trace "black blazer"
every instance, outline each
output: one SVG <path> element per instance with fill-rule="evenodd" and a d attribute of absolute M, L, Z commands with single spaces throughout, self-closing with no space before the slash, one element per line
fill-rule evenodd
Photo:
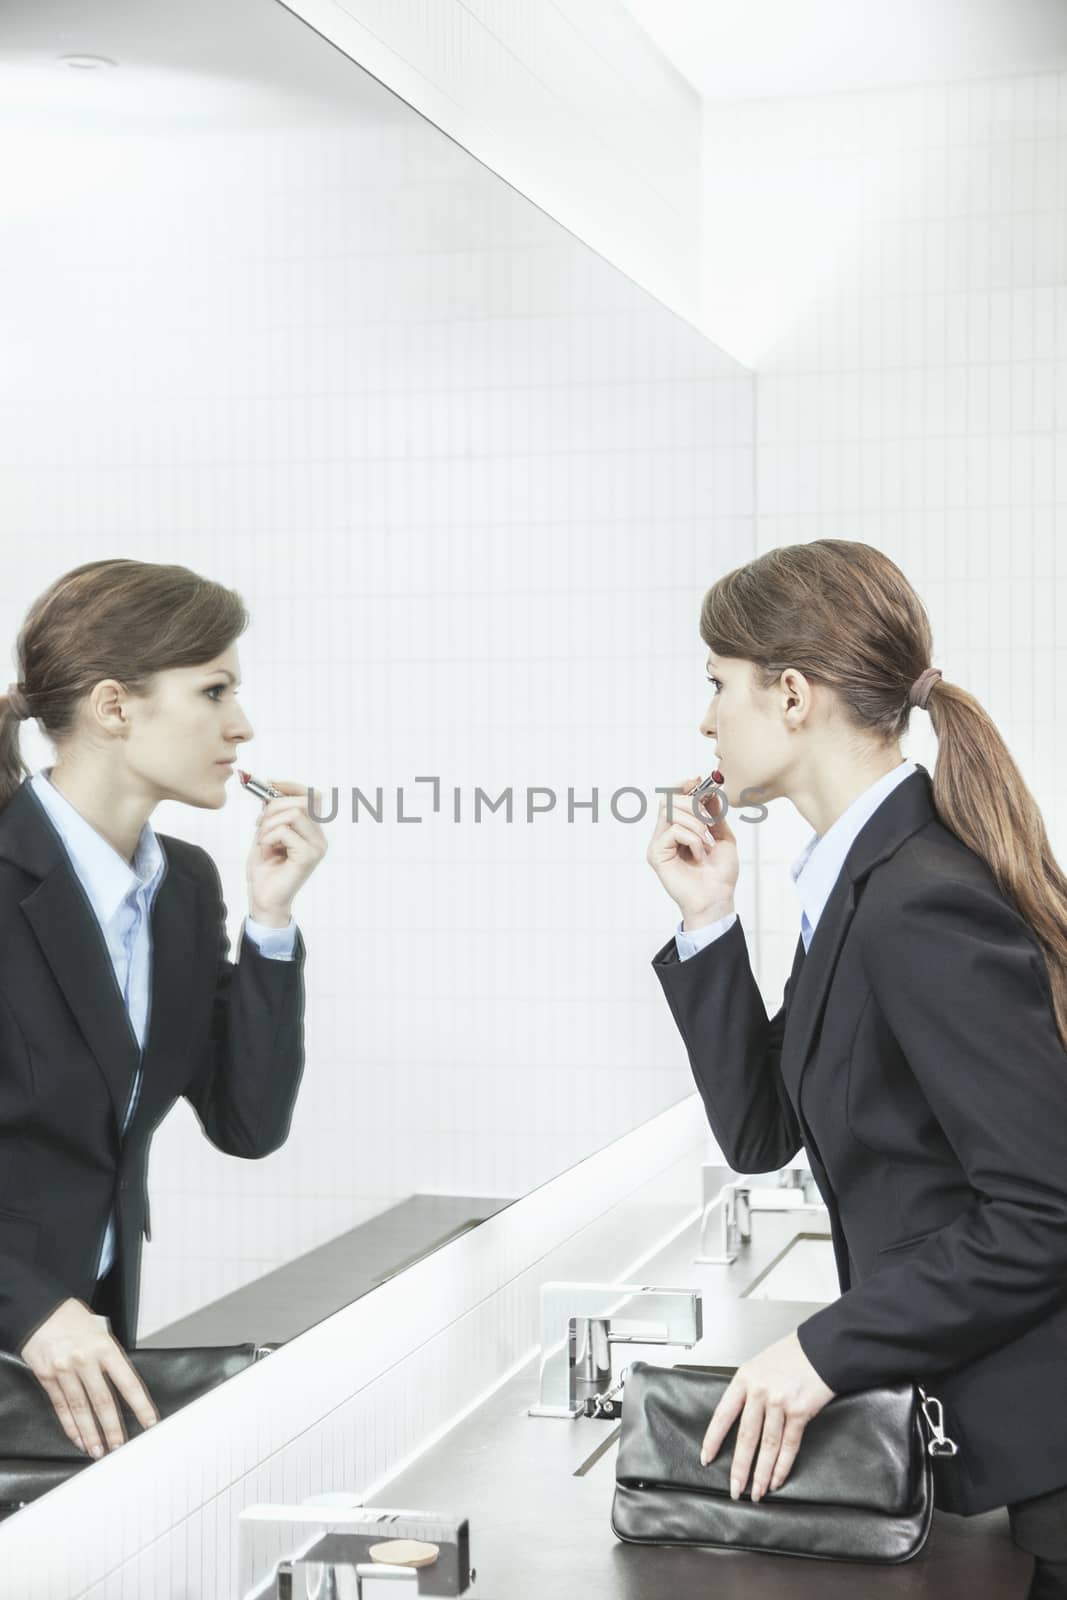
<path fill-rule="evenodd" d="M 1067 1485 L 1067 1435 L 1059 1411 L 1067 1383 L 1067 1056 L 1055 1025 L 1047 968 L 1035 934 L 996 884 L 988 865 L 937 818 L 929 773 L 921 766 L 887 797 L 858 832 L 806 953 L 799 940 L 782 1007 L 770 1021 L 751 970 L 741 921 L 691 959 L 679 962 L 673 938 L 652 961 L 684 1040 L 710 1123 L 731 1167 L 742 1173 L 776 1170 L 805 1148 L 830 1217 L 842 1297 L 802 1322 L 797 1335 L 814 1368 L 836 1393 L 908 1378 L 927 1383 L 944 1404 L 946 1430 L 961 1446 L 957 1457 L 935 1462 L 938 1506 L 969 1515 Z"/>
<path fill-rule="evenodd" d="M 140 1097 L 124 1139 L 119 1132 L 140 1056 L 101 930 L 59 835 L 28 781 L 0 813 L 0 1347 L 15 1351 L 63 1300 L 77 1296 L 88 1304 L 111 1205 L 116 1207 L 115 1265 L 120 1313 L 111 1330 L 127 1349 L 135 1344 L 142 1233 L 147 1234 L 146 1168 L 151 1135 L 179 1096 L 189 1099 L 210 1141 L 226 1153 L 252 1158 L 266 1156 L 286 1140 L 303 1065 L 304 945 L 299 932 L 292 962 L 268 959 L 243 937 L 238 964 L 231 964 L 219 875 L 208 853 L 189 842 L 158 834 L 168 866 L 152 906 L 152 978 Z"/>

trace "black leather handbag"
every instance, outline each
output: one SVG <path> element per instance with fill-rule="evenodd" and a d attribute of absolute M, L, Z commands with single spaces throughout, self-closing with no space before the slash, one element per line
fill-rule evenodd
<path fill-rule="evenodd" d="M 729 1476 L 739 1419 L 733 1423 L 715 1459 L 704 1468 L 699 1458 L 706 1427 L 732 1376 L 734 1368 L 660 1367 L 635 1361 L 627 1373 L 611 1522 L 617 1537 L 633 1543 L 695 1545 L 846 1561 L 899 1563 L 915 1557 L 929 1534 L 934 1506 L 933 1457 L 956 1454 L 956 1444 L 944 1434 L 940 1402 L 910 1382 L 839 1395 L 808 1423 L 786 1483 L 757 1502 L 751 1500 L 751 1480 L 736 1502 L 730 1497 Z"/>
<path fill-rule="evenodd" d="M 0 1519 L 6 1517 L 94 1462 L 68 1439 L 57 1419 L 50 1399 L 28 1365 L 12 1353 L 0 1352 Z M 173 1414 L 279 1346 L 247 1344 L 193 1348 L 147 1348 L 125 1353 L 144 1383 L 162 1419 Z M 111 1385 L 128 1439 L 144 1431 L 123 1398 Z"/>

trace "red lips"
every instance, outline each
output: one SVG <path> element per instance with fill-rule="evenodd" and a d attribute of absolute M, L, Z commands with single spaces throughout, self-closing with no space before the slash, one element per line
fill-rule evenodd
<path fill-rule="evenodd" d="M 721 785 L 724 781 L 724 776 L 720 770 L 716 769 L 712 773 L 712 778 L 716 784 Z"/>

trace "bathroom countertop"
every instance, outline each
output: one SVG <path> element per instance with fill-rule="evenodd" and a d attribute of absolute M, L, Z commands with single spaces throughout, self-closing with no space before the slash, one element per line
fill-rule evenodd
<path fill-rule="evenodd" d="M 138 1348 L 236 1344 L 251 1340 L 259 1344 L 288 1341 L 372 1290 L 392 1276 L 512 1203 L 505 1198 L 418 1194 L 394 1204 L 351 1229 L 138 1340 Z"/>
<path fill-rule="evenodd" d="M 619 1423 L 600 1420 L 529 1418 L 526 1408 L 537 1401 L 538 1361 L 534 1359 L 419 1459 L 374 1494 L 375 1505 L 461 1512 L 469 1518 L 476 1600 L 658 1600 L 742 1600 L 851 1600 L 901 1596 L 946 1600 L 1023 1600 L 1030 1581 L 1032 1560 L 1011 1542 L 1004 1509 L 968 1519 L 937 1512 L 924 1550 L 911 1561 L 891 1567 L 702 1550 L 638 1546 L 619 1542 L 609 1526 Z M 648 1285 L 699 1287 L 703 1292 L 703 1339 L 692 1348 L 616 1345 L 614 1370 L 638 1358 L 662 1364 L 736 1365 L 796 1327 L 816 1307 L 811 1303 L 745 1299 L 742 1291 L 774 1261 L 796 1233 L 823 1232 L 818 1216 L 762 1213 L 754 1217 L 752 1240 L 732 1266 L 698 1266 L 696 1224 L 640 1269 L 639 1281 Z"/>

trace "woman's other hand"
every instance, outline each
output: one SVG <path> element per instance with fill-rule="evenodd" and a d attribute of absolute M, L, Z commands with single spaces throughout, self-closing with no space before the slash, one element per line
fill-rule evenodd
<path fill-rule="evenodd" d="M 47 1392 L 63 1431 L 73 1444 L 95 1458 L 104 1453 L 100 1431 L 112 1451 L 125 1442 L 124 1424 L 110 1384 L 120 1393 L 145 1429 L 160 1420 L 142 1380 L 111 1333 L 108 1318 L 93 1313 L 80 1299 L 70 1298 L 61 1303 L 27 1340 L 19 1353 Z M 9 1441 L 13 1453 L 17 1453 L 18 1441 Z"/>
<path fill-rule="evenodd" d="M 780 1488 L 790 1472 L 807 1423 L 836 1396 L 808 1361 L 795 1331 L 739 1366 L 711 1417 L 701 1449 L 701 1462 L 705 1465 L 714 1460 L 735 1418 L 741 1417 L 731 1465 L 731 1497 L 736 1500 L 743 1492 L 755 1457 L 751 1497 L 756 1502 L 768 1491 Z"/>

